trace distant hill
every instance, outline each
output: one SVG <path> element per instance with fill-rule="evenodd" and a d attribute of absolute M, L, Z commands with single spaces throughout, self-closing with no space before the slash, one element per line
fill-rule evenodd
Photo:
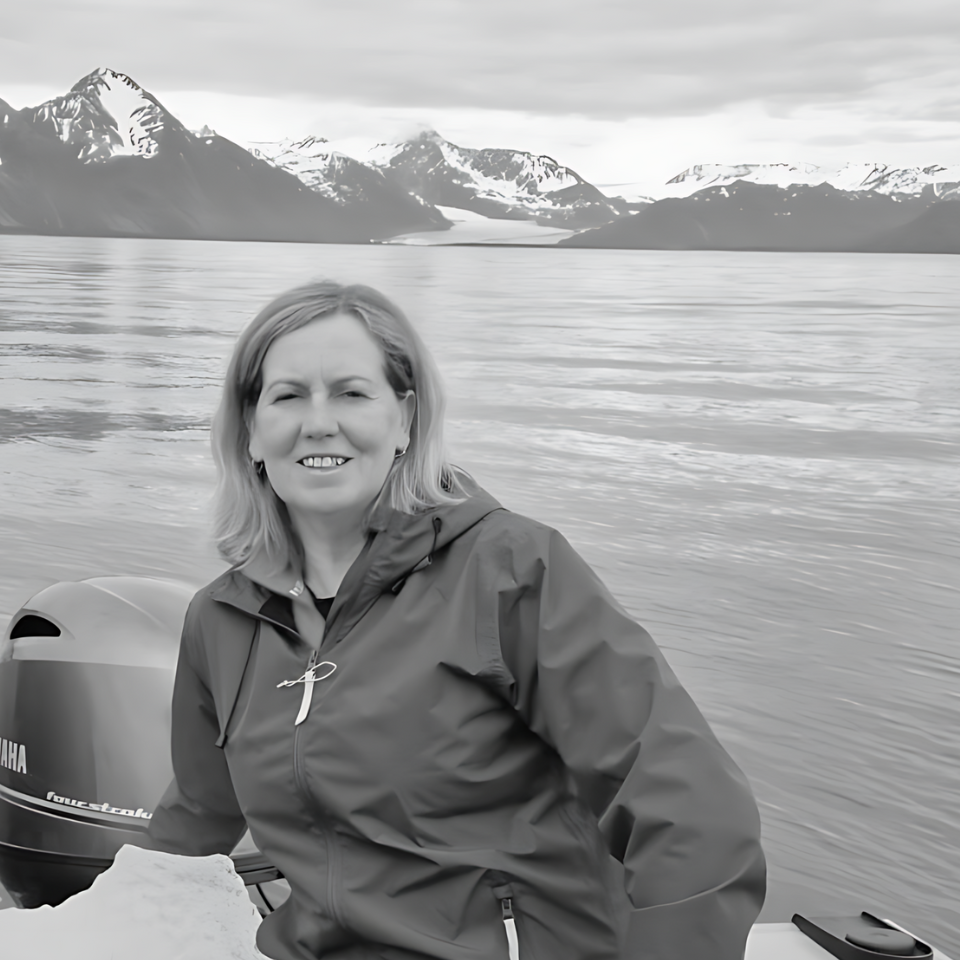
<path fill-rule="evenodd" d="M 402 142 L 378 144 L 350 158 L 328 142 L 311 137 L 299 142 L 250 143 L 252 152 L 293 173 L 326 196 L 336 197 L 355 189 L 358 165 L 374 173 L 401 196 L 418 198 L 422 203 L 468 210 L 491 219 L 524 220 L 566 229 L 581 229 L 607 223 L 632 211 L 627 201 L 609 198 L 574 171 L 550 158 L 516 150 L 464 148 L 443 138 L 434 131 L 427 131 Z"/>
<path fill-rule="evenodd" d="M 960 253 L 960 201 L 937 199 L 931 189 L 897 196 L 869 190 L 847 191 L 826 184 L 781 186 L 736 180 L 729 184 L 700 190 L 687 197 L 663 199 L 650 204 L 628 218 L 577 234 L 561 241 L 560 246 L 606 248 L 732 250 L 927 252 Z"/>
<path fill-rule="evenodd" d="M 297 177 L 253 155 L 241 146 L 217 135 L 197 136 L 186 129 L 158 100 L 125 75 L 102 68 L 81 79 L 65 96 L 17 112 L 0 100 L 0 230 L 36 233 L 167 237 L 205 239 L 361 242 L 413 230 L 441 229 L 449 225 L 441 213 L 385 184 L 379 202 L 330 197 L 315 191 Z"/>
<path fill-rule="evenodd" d="M 950 200 L 945 202 L 931 203 L 919 216 L 903 225 L 895 227 L 862 245 L 865 252 L 948 253 L 960 253 L 960 200 Z"/>
<path fill-rule="evenodd" d="M 826 184 L 844 192 L 868 192 L 905 199 L 910 196 L 926 195 L 929 200 L 960 197 L 960 166 L 894 167 L 880 163 L 848 163 L 838 167 L 823 167 L 809 163 L 730 164 L 699 164 L 684 170 L 655 191 L 654 199 L 686 196 L 709 187 L 729 186 L 738 181 L 779 186 L 785 188 L 800 185 L 814 186 Z"/>

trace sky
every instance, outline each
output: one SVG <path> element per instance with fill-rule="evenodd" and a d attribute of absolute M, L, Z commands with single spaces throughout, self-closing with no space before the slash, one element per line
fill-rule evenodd
<path fill-rule="evenodd" d="M 0 24 L 0 97 L 18 109 L 64 93 L 79 79 L 101 65 L 128 74 L 193 130 L 205 125 L 238 142 L 319 136 L 346 142 L 389 141 L 431 128 L 464 147 L 509 147 L 548 155 L 597 184 L 659 183 L 697 163 L 807 162 L 828 166 L 851 161 L 901 165 L 960 164 L 960 4 L 955 0 L 804 0 L 735 0 L 670 3 L 630 0 L 316 0 L 7 0 Z"/>

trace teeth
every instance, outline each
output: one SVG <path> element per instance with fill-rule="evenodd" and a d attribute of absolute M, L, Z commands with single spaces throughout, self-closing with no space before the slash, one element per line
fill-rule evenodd
<path fill-rule="evenodd" d="M 305 457 L 301 462 L 306 466 L 310 468 L 328 468 L 343 465 L 347 460 L 347 458 L 339 457 L 324 456 L 322 457 Z"/>

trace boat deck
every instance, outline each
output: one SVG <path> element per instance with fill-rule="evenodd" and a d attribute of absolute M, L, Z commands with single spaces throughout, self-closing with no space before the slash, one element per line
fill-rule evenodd
<path fill-rule="evenodd" d="M 784 923 L 764 923 L 755 925 L 749 936 L 744 960 L 832 960 L 832 955 L 810 939 L 791 922 Z M 951 960 L 947 956 L 934 948 L 933 953 L 934 960 Z M 903 929 L 891 921 L 884 920 L 888 924 Z"/>

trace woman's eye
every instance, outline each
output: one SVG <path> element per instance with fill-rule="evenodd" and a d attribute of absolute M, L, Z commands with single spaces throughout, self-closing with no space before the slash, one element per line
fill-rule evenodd
<path fill-rule="evenodd" d="M 365 396 L 365 395 L 358 391 L 354 391 L 346 391 L 341 395 L 348 397 L 355 398 L 359 398 Z"/>

